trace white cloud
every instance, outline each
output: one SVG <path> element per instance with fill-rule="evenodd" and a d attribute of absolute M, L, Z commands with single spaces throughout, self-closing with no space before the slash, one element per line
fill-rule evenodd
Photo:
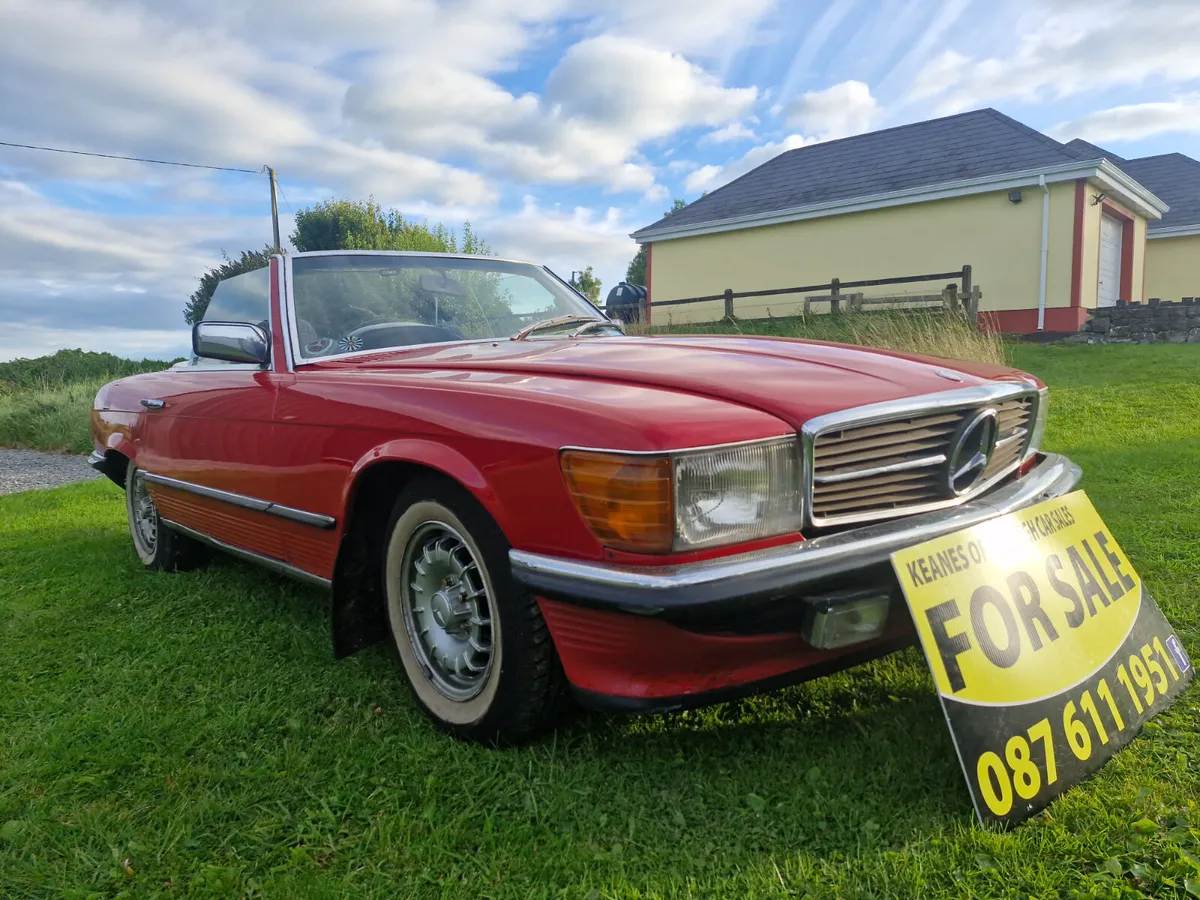
<path fill-rule="evenodd" d="M 569 210 L 542 207 L 533 196 L 526 196 L 519 213 L 480 221 L 479 227 L 497 252 L 503 255 L 545 264 L 564 278 L 568 278 L 572 270 L 580 270 L 590 265 L 602 280 L 604 293 L 624 278 L 627 265 L 637 251 L 637 245 L 627 235 L 642 224 L 633 224 L 623 218 L 620 210 L 610 207 L 601 215 L 587 207 L 575 207 Z"/>
<path fill-rule="evenodd" d="M 742 122 L 736 121 L 707 133 L 698 140 L 699 145 L 719 144 L 743 140 L 753 140 L 757 137 L 754 131 L 748 128 Z"/>
<path fill-rule="evenodd" d="M 762 17 L 777 5 L 778 0 L 666 0 L 591 0 L 574 4 L 574 9 L 591 7 L 597 15 L 591 26 L 598 31 L 611 33 L 622 38 L 630 37 L 678 52 L 716 58 L 727 58 L 748 44 L 760 40 L 756 32 Z"/>
<path fill-rule="evenodd" d="M 0 263 L 0 329 L 12 355 L 39 355 L 21 349 L 25 341 L 11 335 L 37 333 L 42 346 L 57 332 L 58 347 L 82 345 L 77 335 L 93 330 L 113 338 L 105 328 L 169 335 L 168 345 L 186 341 L 187 329 L 182 316 L 183 305 L 203 271 L 219 262 L 222 248 L 233 252 L 266 244 L 271 231 L 268 219 L 212 216 L 133 216 L 74 210 L 68 214 L 28 186 L 0 183 Z"/>
<path fill-rule="evenodd" d="M 666 137 L 689 125 L 715 126 L 744 115 L 758 96 L 754 88 L 725 89 L 712 75 L 678 55 L 633 41 L 603 36 L 582 41 L 570 47 L 546 79 L 544 97 L 529 93 L 516 97 L 489 79 L 451 66 L 388 64 L 348 90 L 343 110 L 350 134 L 359 140 L 377 139 L 389 148 L 412 153 L 468 153 L 477 165 L 500 176 L 535 183 L 599 183 L 612 190 L 650 190 L 654 182 L 652 168 L 637 156 L 643 143 Z"/>
<path fill-rule="evenodd" d="M 836 84 L 822 91 L 807 92 L 791 101 L 785 109 L 787 125 L 801 129 L 807 134 L 816 135 L 818 140 L 830 140 L 866 132 L 878 117 L 881 111 L 867 84 L 860 81 L 851 80 Z"/>
<path fill-rule="evenodd" d="M 491 202 L 495 189 L 480 175 L 429 158 L 357 146 L 342 139 L 332 126 L 345 83 L 311 65 L 263 57 L 253 45 L 229 35 L 214 35 L 196 27 L 178 28 L 137 8 L 106 7 L 68 0 L 8 0 L 0 36 L 0 110 L 9 134 L 37 139 L 30 142 L 85 148 L 103 147 L 110 152 L 254 168 L 268 162 L 292 178 L 304 178 L 363 193 L 373 190 L 401 197 L 431 197 L 444 202 Z M 26 164 L 42 173 L 131 179 L 131 164 L 41 155 Z"/>
<path fill-rule="evenodd" d="M 1030 103 L 1122 86 L 1139 85 L 1157 78 L 1169 84 L 1181 84 L 1200 77 L 1200 4 L 1188 0 L 1111 0 L 1106 3 L 1046 1 L 1024 20 L 1024 27 L 1011 54 L 979 58 L 949 49 L 928 62 L 915 79 L 907 96 L 910 101 L 935 101 L 937 112 L 947 114 L 1005 99 Z"/>
<path fill-rule="evenodd" d="M 670 194 L 669 190 L 663 185 L 657 183 L 653 185 L 643 194 L 642 199 L 645 202 L 657 202 L 667 198 Z"/>
<path fill-rule="evenodd" d="M 797 134 L 793 134 L 777 142 L 769 142 L 751 149 L 739 159 L 722 166 L 706 165 L 691 173 L 685 181 L 685 189 L 690 192 L 711 191 L 739 177 L 784 152 L 813 143 L 813 141 Z"/>
<path fill-rule="evenodd" d="M 1123 105 L 1097 111 L 1055 126 L 1050 132 L 1052 136 L 1065 141 L 1078 137 L 1095 143 L 1138 140 L 1167 132 L 1200 132 L 1200 95 L 1192 95 L 1170 101 Z"/>

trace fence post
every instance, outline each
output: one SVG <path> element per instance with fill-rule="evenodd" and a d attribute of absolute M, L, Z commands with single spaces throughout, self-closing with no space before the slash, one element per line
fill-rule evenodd
<path fill-rule="evenodd" d="M 830 311 L 835 314 L 839 312 L 840 306 L 840 280 L 836 277 L 831 279 L 830 289 L 831 299 L 831 306 Z"/>
<path fill-rule="evenodd" d="M 962 271 L 962 293 L 964 297 L 970 294 L 972 290 L 972 266 L 968 264 L 963 266 Z"/>
<path fill-rule="evenodd" d="M 943 302 L 945 307 L 951 311 L 957 311 L 959 308 L 958 284 L 954 283 L 948 283 L 944 289 L 943 294 Z"/>
<path fill-rule="evenodd" d="M 733 296 L 733 292 L 731 288 L 726 288 L 724 292 L 724 298 L 725 318 L 731 321 L 734 317 Z"/>
<path fill-rule="evenodd" d="M 974 287 L 969 297 L 966 301 L 967 307 L 968 319 L 972 326 L 978 327 L 978 321 L 980 301 L 982 292 L 980 288 Z"/>

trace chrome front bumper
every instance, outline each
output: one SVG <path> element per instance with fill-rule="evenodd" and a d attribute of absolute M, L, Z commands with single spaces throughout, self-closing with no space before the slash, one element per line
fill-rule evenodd
<path fill-rule="evenodd" d="M 1082 470 L 1063 455 L 1046 454 L 1025 476 L 960 506 L 818 537 L 804 542 L 693 563 L 654 567 L 635 567 L 573 560 L 513 550 L 509 554 L 514 579 L 537 595 L 591 606 L 649 615 L 664 615 L 715 611 L 730 604 L 767 603 L 795 595 L 820 582 L 846 576 L 886 562 L 894 552 L 1070 492 L 1080 481 Z"/>

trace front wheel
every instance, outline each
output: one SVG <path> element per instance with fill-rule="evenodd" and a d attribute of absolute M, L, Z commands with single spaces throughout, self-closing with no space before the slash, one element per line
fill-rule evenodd
<path fill-rule="evenodd" d="M 470 494 L 453 483 L 437 478 L 422 478 L 408 486 L 396 503 L 385 549 L 384 572 L 388 617 L 400 661 L 420 708 L 440 727 L 462 738 L 491 743 L 516 743 L 529 737 L 552 722 L 565 698 L 565 680 L 548 631 L 535 599 L 512 583 L 508 563 L 508 544 L 498 526 Z"/>
<path fill-rule="evenodd" d="M 125 479 L 127 517 L 135 550 L 139 558 L 147 568 L 159 570 L 185 570 L 202 564 L 204 556 L 203 547 L 197 542 L 171 529 L 162 522 L 142 472 L 131 459 L 128 465 Z"/>

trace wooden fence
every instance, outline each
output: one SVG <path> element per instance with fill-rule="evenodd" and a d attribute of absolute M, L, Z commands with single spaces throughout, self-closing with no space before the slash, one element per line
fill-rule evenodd
<path fill-rule="evenodd" d="M 653 312 L 665 308 L 723 300 L 723 319 L 738 319 L 736 301 L 740 299 L 802 294 L 802 314 L 807 316 L 815 305 L 828 304 L 828 313 L 863 312 L 873 308 L 887 309 L 941 308 L 950 311 L 963 311 L 971 323 L 977 323 L 981 289 L 972 283 L 972 266 L 964 265 L 959 271 L 844 281 L 834 277 L 829 283 L 765 290 L 739 291 L 727 288 L 720 294 L 652 302 L 647 310 L 644 300 L 634 319 L 629 310 L 606 310 L 628 321 L 652 321 Z M 954 279 L 936 293 L 867 296 L 861 291 L 855 292 L 849 289 L 938 282 Z"/>

